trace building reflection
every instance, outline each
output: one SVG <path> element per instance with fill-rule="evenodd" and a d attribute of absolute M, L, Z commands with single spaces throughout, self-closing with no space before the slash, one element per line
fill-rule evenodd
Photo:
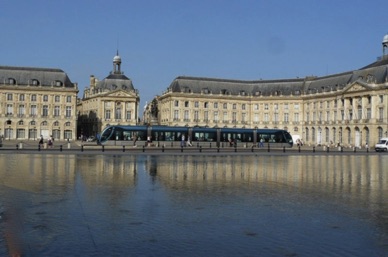
<path fill-rule="evenodd" d="M 384 194 L 388 189 L 388 175 L 383 167 L 387 167 L 388 159 L 381 156 L 332 155 L 328 156 L 318 156 L 312 155 L 310 156 L 189 156 L 156 157 L 147 159 L 146 167 L 151 174 L 156 174 L 158 180 L 165 186 L 166 190 L 173 189 L 188 191 L 192 190 L 198 193 L 208 193 L 209 185 L 214 184 L 232 187 L 246 187 L 252 184 L 263 184 L 277 188 L 286 187 L 305 194 L 314 194 L 318 197 L 327 198 L 331 201 L 338 201 L 350 204 L 358 204 L 361 200 L 373 213 L 388 207 L 384 203 Z"/>

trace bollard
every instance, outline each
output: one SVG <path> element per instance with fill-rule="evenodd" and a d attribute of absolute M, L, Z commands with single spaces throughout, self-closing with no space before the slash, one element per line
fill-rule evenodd
<path fill-rule="evenodd" d="M 60 145 L 60 152 L 62 152 L 62 145 Z"/>
<path fill-rule="evenodd" d="M 122 151 L 125 152 L 125 145 L 123 145 L 123 147 Z"/>
<path fill-rule="evenodd" d="M 209 142 L 209 147 L 212 148 L 212 144 L 210 143 Z"/>
<path fill-rule="evenodd" d="M 367 154 L 369 151 L 369 147 L 367 147 L 366 150 Z"/>
<path fill-rule="evenodd" d="M 341 146 L 341 152 L 343 152 L 343 146 Z"/>
<path fill-rule="evenodd" d="M 19 148 L 19 145 L 17 143 L 16 145 L 16 150 L 20 149 Z"/>
<path fill-rule="evenodd" d="M 251 152 L 254 152 L 254 146 L 251 147 Z"/>
<path fill-rule="evenodd" d="M 356 147 L 354 147 L 354 152 L 356 152 Z"/>
<path fill-rule="evenodd" d="M 315 152 L 315 146 L 313 146 L 313 152 Z"/>
<path fill-rule="evenodd" d="M 38 151 L 42 150 L 41 149 L 41 145 L 39 143 L 38 147 Z"/>
<path fill-rule="evenodd" d="M 220 150 L 219 146 L 217 149 L 217 152 L 221 151 Z"/>
<path fill-rule="evenodd" d="M 283 146 L 283 153 L 285 153 L 285 146 Z"/>
<path fill-rule="evenodd" d="M 224 148 L 224 142 L 222 142 L 222 148 Z"/>
<path fill-rule="evenodd" d="M 268 147 L 267 151 L 270 152 L 270 144 L 268 142 Z"/>
<path fill-rule="evenodd" d="M 165 149 L 164 148 L 164 144 L 162 147 L 162 151 L 163 153 Z"/>
<path fill-rule="evenodd" d="M 102 152 L 104 152 L 105 148 L 103 144 L 102 147 Z"/>
<path fill-rule="evenodd" d="M 85 151 L 84 150 L 84 146 L 82 144 L 81 146 L 81 152 Z"/>
<path fill-rule="evenodd" d="M 329 147 L 327 147 L 326 150 L 327 154 L 329 151 Z"/>
<path fill-rule="evenodd" d="M 181 146 L 181 152 L 183 152 L 183 146 Z"/>
<path fill-rule="evenodd" d="M 202 152 L 202 146 L 199 147 L 199 152 Z"/>
<path fill-rule="evenodd" d="M 171 142 L 171 147 L 173 147 L 173 142 Z"/>
<path fill-rule="evenodd" d="M 145 152 L 145 146 L 143 144 L 142 149 L 142 151 Z"/>
<path fill-rule="evenodd" d="M 298 147 L 298 151 L 300 154 L 301 150 L 301 147 L 299 145 Z"/>

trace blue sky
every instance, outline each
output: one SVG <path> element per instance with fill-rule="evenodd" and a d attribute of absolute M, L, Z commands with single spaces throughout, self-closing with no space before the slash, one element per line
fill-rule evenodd
<path fill-rule="evenodd" d="M 274 1 L 254 0 L 199 0 L 195 1 L 173 0 L 125 0 L 119 1 L 85 0 L 44 0 L 38 1 L 0 0 L 1 48 L 0 65 L 54 68 L 59 68 L 65 71 L 73 82 L 77 82 L 82 96 L 84 88 L 89 86 L 89 78 L 92 74 L 102 81 L 112 69 L 112 61 L 117 49 L 122 59 L 122 70 L 140 92 L 141 105 L 163 92 L 177 76 L 189 76 L 249 80 L 294 78 L 312 75 L 321 76 L 357 69 L 375 61 L 382 53 L 381 43 L 384 35 L 388 33 L 388 0 L 361 1 L 329 0 L 280 0 Z"/>

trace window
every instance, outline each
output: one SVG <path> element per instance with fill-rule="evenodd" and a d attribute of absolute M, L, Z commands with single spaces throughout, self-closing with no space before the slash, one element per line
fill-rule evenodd
<path fill-rule="evenodd" d="M 217 109 L 218 107 L 218 103 L 216 103 L 218 102 L 214 103 L 214 109 Z"/>
<path fill-rule="evenodd" d="M 235 103 L 232 105 L 232 109 L 234 109 L 234 111 L 237 107 L 237 105 Z"/>
<path fill-rule="evenodd" d="M 204 108 L 208 108 L 208 102 L 205 102 L 204 104 Z"/>
<path fill-rule="evenodd" d="M 199 102 L 197 101 L 194 102 L 194 107 L 197 108 L 199 107 Z"/>
<path fill-rule="evenodd" d="M 370 119 L 371 119 L 371 108 L 367 108 L 367 117 L 365 118 Z"/>
<path fill-rule="evenodd" d="M 59 122 L 57 121 L 56 120 L 53 124 L 53 126 L 59 126 Z"/>
<path fill-rule="evenodd" d="M 219 121 L 218 112 L 219 111 L 215 111 L 213 115 L 214 115 L 214 122 L 218 122 Z"/>
<path fill-rule="evenodd" d="M 48 101 L 48 95 L 43 95 L 43 101 L 46 102 Z"/>
<path fill-rule="evenodd" d="M 56 102 L 60 102 L 60 96 L 56 95 L 54 98 L 55 103 Z"/>
<path fill-rule="evenodd" d="M 228 120 L 227 112 L 223 112 L 223 122 L 227 122 Z"/>
<path fill-rule="evenodd" d="M 34 102 L 35 102 L 37 98 L 35 94 L 34 94 L 32 95 L 31 96 L 31 101 Z"/>
<path fill-rule="evenodd" d="M 269 122 L 269 115 L 270 114 L 266 113 L 264 115 L 264 122 Z"/>
<path fill-rule="evenodd" d="M 232 120 L 233 122 L 237 122 L 237 113 L 236 112 L 232 112 Z"/>
<path fill-rule="evenodd" d="M 258 104 L 254 104 L 254 110 L 259 110 L 259 105 Z"/>
<path fill-rule="evenodd" d="M 59 117 L 60 115 L 60 106 L 54 106 L 54 114 L 53 112 L 54 117 Z"/>
<path fill-rule="evenodd" d="M 276 104 L 278 103 L 274 104 L 274 110 L 278 110 L 278 104 Z"/>
<path fill-rule="evenodd" d="M 284 103 L 284 109 L 287 110 L 290 108 L 287 106 L 289 106 L 288 103 Z"/>
<path fill-rule="evenodd" d="M 40 84 L 38 80 L 37 79 L 33 79 L 32 82 L 33 87 L 34 86 L 38 86 Z"/>
<path fill-rule="evenodd" d="M 198 111 L 194 111 L 194 121 L 199 121 L 199 112 Z"/>
<path fill-rule="evenodd" d="M 43 105 L 42 110 L 42 115 L 43 117 L 47 117 L 48 115 L 48 106 L 47 105 Z"/>
<path fill-rule="evenodd" d="M 379 95 L 379 102 L 382 103 L 383 103 L 383 95 Z"/>
<path fill-rule="evenodd" d="M 7 99 L 8 101 L 12 101 L 13 99 L 13 95 L 9 93 L 8 95 L 7 93 Z"/>
<path fill-rule="evenodd" d="M 132 117 L 131 112 L 132 111 L 126 111 L 126 118 L 127 120 L 131 120 L 131 115 Z"/>
<path fill-rule="evenodd" d="M 71 103 L 72 97 L 71 96 L 67 96 L 66 98 L 66 102 L 69 103 Z"/>
<path fill-rule="evenodd" d="M 121 119 L 121 109 L 119 106 L 117 109 L 116 107 L 115 114 L 115 118 L 116 120 Z"/>
<path fill-rule="evenodd" d="M 25 95 L 24 94 L 20 94 L 19 97 L 19 101 L 24 101 L 25 99 Z"/>
<path fill-rule="evenodd" d="M 174 110 L 174 121 L 178 121 L 179 119 L 179 110 Z"/>
<path fill-rule="evenodd" d="M 268 110 L 269 108 L 268 104 L 265 104 L 264 106 L 264 110 Z"/>
<path fill-rule="evenodd" d="M 223 109 L 227 109 L 227 103 L 224 103 L 223 105 Z"/>
<path fill-rule="evenodd" d="M 256 113 L 254 115 L 254 122 L 258 122 L 259 120 L 259 115 L 260 114 Z"/>
<path fill-rule="evenodd" d="M 30 110 L 30 115 L 33 117 L 37 115 L 37 106 L 35 105 L 31 105 Z"/>
<path fill-rule="evenodd" d="M 284 122 L 287 123 L 289 122 L 289 114 L 288 113 L 284 113 Z"/>
<path fill-rule="evenodd" d="M 105 118 L 106 120 L 110 120 L 111 118 L 111 111 L 109 110 L 105 110 Z"/>
<path fill-rule="evenodd" d="M 379 108 L 378 112 L 379 110 L 379 118 L 377 118 L 381 121 L 383 121 L 384 117 L 384 110 L 383 112 L 384 109 L 383 108 Z"/>
<path fill-rule="evenodd" d="M 184 112 L 184 119 L 185 121 L 189 121 L 189 112 L 190 111 L 186 110 Z"/>
<path fill-rule="evenodd" d="M 362 110 L 361 106 L 358 106 L 358 111 L 357 109 L 358 115 L 359 116 L 356 118 L 361 119 L 363 118 L 362 115 Z"/>
<path fill-rule="evenodd" d="M 66 106 L 66 112 L 65 116 L 66 118 L 70 118 L 71 116 L 71 106 Z"/>
<path fill-rule="evenodd" d="M 246 121 L 246 113 L 242 113 L 241 119 L 243 120 L 241 121 L 245 123 Z"/>
<path fill-rule="evenodd" d="M 278 113 L 274 113 L 274 121 L 277 123 L 279 120 L 279 114 Z"/>
<path fill-rule="evenodd" d="M 16 80 L 12 78 L 9 78 L 9 84 L 12 85 L 16 84 Z"/>
<path fill-rule="evenodd" d="M 189 101 L 185 101 L 184 104 L 185 107 L 189 107 Z"/>
<path fill-rule="evenodd" d="M 179 107 L 179 102 L 180 101 L 176 100 L 175 99 L 174 104 L 175 107 Z"/>
<path fill-rule="evenodd" d="M 204 114 L 204 121 L 206 121 L 207 122 L 209 118 L 208 117 L 208 111 L 205 111 Z"/>
<path fill-rule="evenodd" d="M 299 122 L 299 113 L 294 113 L 294 122 Z"/>
<path fill-rule="evenodd" d="M 23 117 L 25 114 L 25 106 L 23 105 L 19 105 L 18 117 Z"/>
<path fill-rule="evenodd" d="M 246 104 L 242 104 L 242 110 L 246 110 Z"/>
<path fill-rule="evenodd" d="M 294 104 L 294 109 L 299 110 L 299 104 L 297 103 Z"/>

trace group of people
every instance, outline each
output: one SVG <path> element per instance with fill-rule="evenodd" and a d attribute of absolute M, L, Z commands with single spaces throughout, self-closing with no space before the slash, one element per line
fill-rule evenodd
<path fill-rule="evenodd" d="M 49 148 L 53 148 L 54 139 L 50 134 L 50 136 L 47 140 L 47 145 Z M 42 135 L 40 136 L 39 145 L 42 146 L 44 145 L 44 139 Z"/>

